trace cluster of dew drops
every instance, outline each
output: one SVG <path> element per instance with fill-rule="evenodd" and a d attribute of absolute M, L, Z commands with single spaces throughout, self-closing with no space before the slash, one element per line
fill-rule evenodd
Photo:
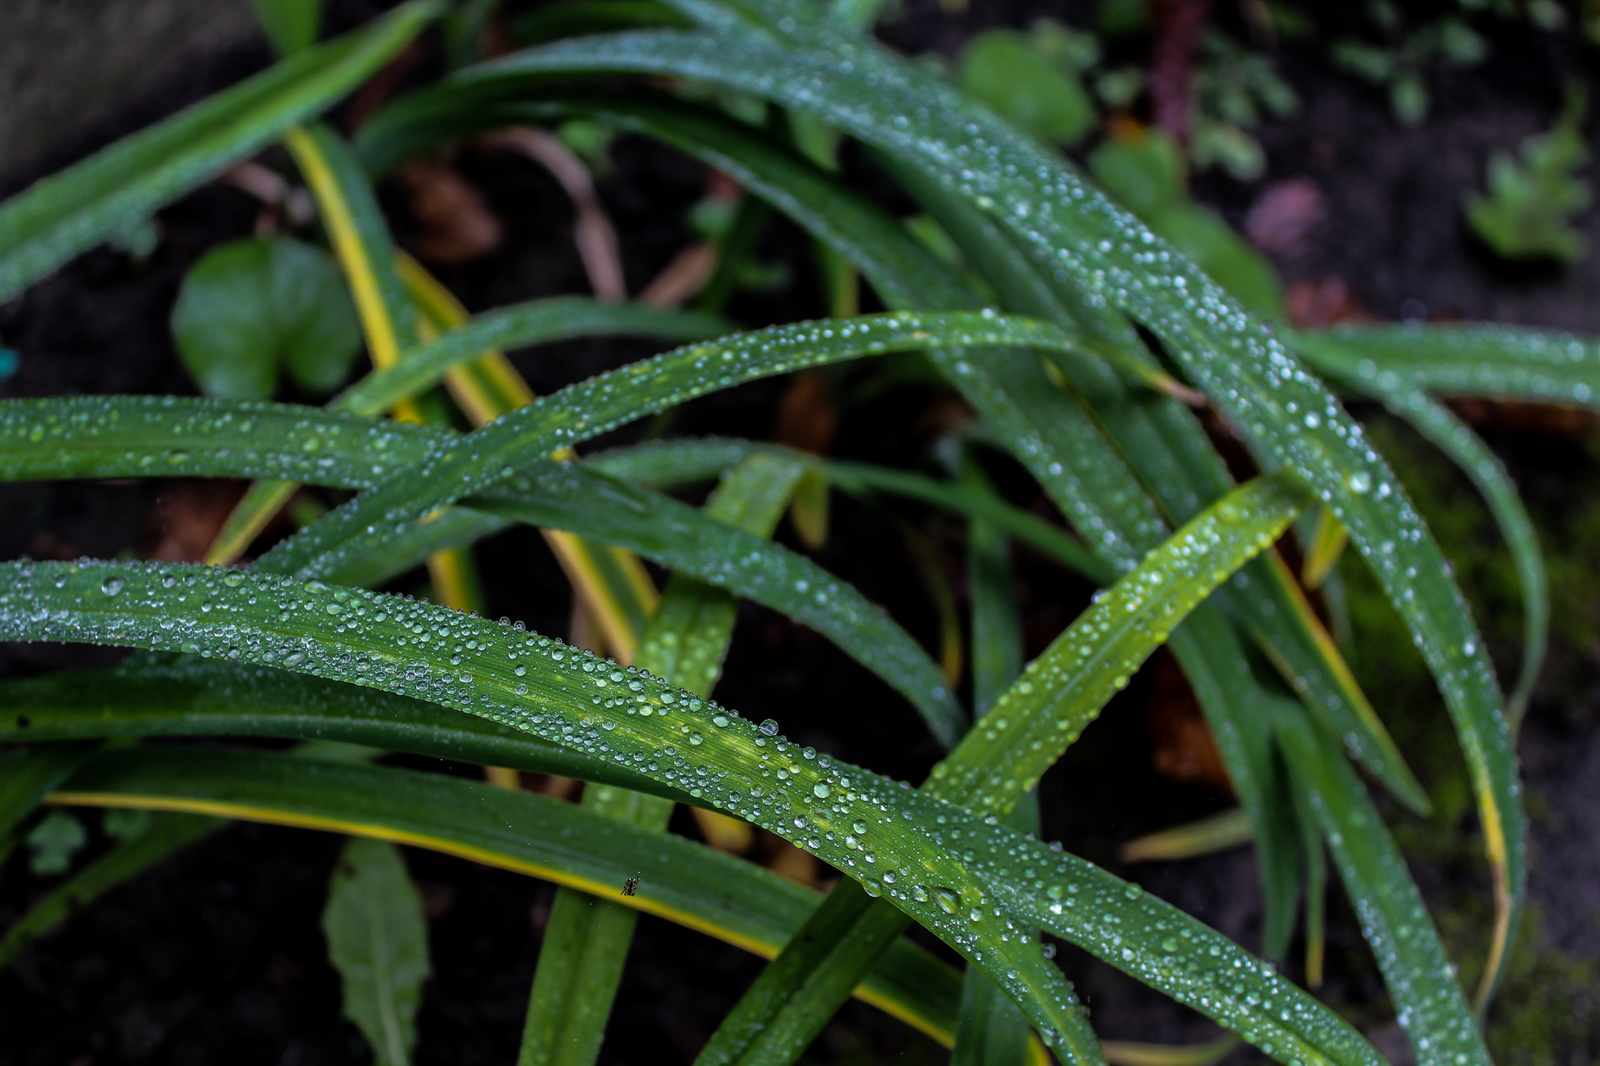
<path fill-rule="evenodd" d="M 0 628 L 28 637 L 106 639 L 292 669 L 431 700 L 527 730 L 594 756 L 626 764 L 795 842 L 857 879 L 870 896 L 889 895 L 978 961 L 998 944 L 1036 942 L 1036 934 L 994 899 L 984 900 L 982 884 L 1008 884 L 1021 906 L 1062 931 L 1094 936 L 1097 922 L 1085 909 L 1079 922 L 1060 921 L 1082 886 L 1102 878 L 1073 857 L 1041 858 L 1033 843 L 999 835 L 994 814 L 982 818 L 786 740 L 774 719 L 752 724 L 731 710 L 675 689 L 658 679 L 503 620 L 497 623 L 408 598 L 265 575 L 180 564 L 99 564 L 86 560 L 76 564 L 5 563 L 12 575 L 0 581 Z M 913 872 L 919 834 L 929 854 L 960 857 L 962 870 L 928 857 L 920 860 L 925 876 Z M 961 873 L 964 890 L 939 883 L 945 873 Z M 1013 967 L 1001 975 L 1019 989 L 1024 978 Z M 361 645 L 328 636 L 361 632 Z M 1054 947 L 1044 942 L 1034 949 L 1048 960 Z M 302 636 L 273 636 L 275 626 Z M 894 852 L 909 861 L 897 869 Z M 980 882 L 970 870 L 989 870 Z M 1114 922 L 1108 936 L 1120 943 Z"/>

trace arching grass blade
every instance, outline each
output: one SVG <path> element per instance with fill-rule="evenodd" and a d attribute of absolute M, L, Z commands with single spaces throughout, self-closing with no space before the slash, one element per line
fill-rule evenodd
<path fill-rule="evenodd" d="M 646 790 L 684 803 L 691 799 L 683 790 L 661 784 L 627 767 L 579 753 L 500 724 L 412 698 L 280 670 L 184 658 L 177 662 L 99 671 L 75 671 L 0 685 L 0 698 L 13 713 L 0 719 L 0 740 L 6 743 L 200 735 L 295 739 L 309 737 L 472 764 L 495 765 Z M 51 744 L 39 751 L 77 749 L 85 756 L 94 746 Z"/>
<path fill-rule="evenodd" d="M 727 18 L 712 32 L 648 31 L 574 40 L 524 52 L 456 76 L 453 83 L 489 97 L 515 94 L 522 84 L 553 73 L 634 73 L 689 77 L 755 95 L 819 118 L 951 186 L 1050 269 L 1062 271 L 1086 292 L 1127 312 L 1156 334 L 1191 378 L 1268 466 L 1288 465 L 1302 474 L 1341 521 L 1418 641 L 1452 714 L 1471 773 L 1495 881 L 1500 928 L 1494 974 L 1525 891 L 1525 832 L 1509 727 L 1481 638 L 1440 550 L 1381 457 L 1366 444 L 1360 428 L 1271 331 L 1139 222 L 1082 181 L 1066 163 L 928 73 L 895 58 L 876 44 L 808 24 L 791 5 L 781 5 L 784 42 Z"/>
<path fill-rule="evenodd" d="M 1324 330 L 1306 330 L 1294 335 L 1293 344 L 1315 368 L 1375 396 L 1404 386 L 1447 396 L 1490 397 L 1593 407 L 1600 403 L 1600 341 L 1588 336 L 1494 324 L 1437 325 L 1407 324 L 1400 325 L 1340 326 Z"/>
<path fill-rule="evenodd" d="M 332 830 L 423 847 L 575 887 L 618 896 L 618 901 L 765 956 L 775 955 L 821 896 L 758 867 L 673 836 L 654 836 L 612 819 L 532 793 L 510 791 L 469 780 L 387 767 L 321 763 L 258 752 L 166 750 L 107 752 L 52 798 L 57 802 L 214 814 L 237 819 Z M 961 979 L 950 966 L 907 941 L 899 942 L 860 990 L 861 997 L 948 1044 L 952 1041 Z M 627 876 L 640 876 L 640 891 L 632 898 L 618 892 Z"/>
<path fill-rule="evenodd" d="M 1375 954 L 1402 1023 L 1410 1036 L 1419 1064 L 1438 1066 L 1454 1063 L 1489 1063 L 1489 1056 L 1476 1022 L 1414 882 L 1404 869 L 1404 861 L 1353 771 L 1333 746 L 1299 715 L 1277 713 L 1273 722 L 1298 780 L 1308 789 L 1312 806 Z"/>
<path fill-rule="evenodd" d="M 0 564 L 0 633 L 15 639 L 100 641 L 147 647 L 191 647 L 219 656 L 310 673 L 358 676 L 363 683 L 490 717 L 588 753 L 635 762 L 637 769 L 668 784 L 687 782 L 699 801 L 782 835 L 887 897 L 1001 983 L 1049 1043 L 1078 1017 L 1049 982 L 1036 944 L 1021 931 L 1032 925 L 1067 939 L 1215 1018 L 1275 1056 L 1321 1055 L 1334 1063 L 1378 1063 L 1371 1049 L 1348 1026 L 1233 943 L 1171 907 L 1085 862 L 987 823 L 977 815 L 823 756 L 809 758 L 789 742 L 667 686 L 538 636 L 415 601 L 281 577 L 186 566 L 101 563 Z M 865 841 L 849 829 L 856 820 L 867 825 Z M 1184 941 L 1191 947 L 1182 961 L 1171 955 Z M 965 851 L 950 848 L 956 831 Z"/>
<path fill-rule="evenodd" d="M 438 13 L 439 5 L 425 1 L 407 3 L 368 27 L 306 51 L 147 130 L 112 145 L 79 164 L 36 184 L 0 206 L 0 300 L 5 300 L 118 229 L 135 222 L 271 143 L 287 128 L 321 112 L 359 84 L 410 41 Z"/>
<path fill-rule="evenodd" d="M 612 900 L 562 888 L 553 906 L 530 1000 L 517 1066 L 589 1066 L 598 1054 L 634 928 L 634 913 Z M 737 601 L 724 592 L 679 575 L 673 578 L 640 647 L 637 666 L 706 699 L 719 676 L 737 614 Z M 804 470 L 803 463 L 760 453 L 742 462 L 721 484 L 706 505 L 707 517 L 737 526 L 753 536 L 770 536 Z M 655 833 L 664 833 L 672 805 L 655 798 L 619 790 L 590 788 L 585 791 L 583 806 Z"/>

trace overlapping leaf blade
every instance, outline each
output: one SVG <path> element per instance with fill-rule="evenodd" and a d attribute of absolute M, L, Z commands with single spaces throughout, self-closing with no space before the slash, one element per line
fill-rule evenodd
<path fill-rule="evenodd" d="M 1365 391 L 1384 392 L 1402 386 L 1449 396 L 1496 397 L 1592 407 L 1600 403 L 1600 344 L 1593 337 L 1499 325 L 1407 325 L 1344 326 L 1295 334 L 1295 344 L 1313 366 Z"/>
<path fill-rule="evenodd" d="M 403 47 L 438 12 L 438 4 L 424 0 L 403 5 L 372 26 L 303 53 L 152 128 L 109 147 L 72 168 L 40 182 L 0 206 L 0 300 L 6 299 L 111 233 L 133 223 L 268 144 L 290 126 L 327 108 Z"/>
<path fill-rule="evenodd" d="M 1319 1055 L 1337 1063 L 1378 1062 L 1354 1031 L 1247 953 L 1199 923 L 1090 864 L 1010 833 L 969 812 L 794 746 L 657 682 L 538 636 L 426 604 L 276 576 L 146 564 L 36 564 L 0 566 L 0 630 L 12 638 L 89 641 L 183 649 L 314 674 L 358 677 L 365 685 L 421 697 L 504 722 L 593 755 L 629 762 L 665 783 L 687 783 L 700 800 L 787 837 L 880 892 L 986 970 L 1024 1007 L 1048 1040 L 1064 1019 L 1063 1004 L 1039 1001 L 1040 986 L 1020 982 L 1007 971 L 1027 924 L 1061 935 L 1240 1031 L 1271 1055 L 1293 1059 Z M 1184 959 L 1173 956 L 1182 941 L 1191 948 Z M 863 834 L 848 830 L 857 819 L 868 825 Z"/>
<path fill-rule="evenodd" d="M 426 847 L 571 886 L 615 895 L 627 876 L 640 876 L 644 891 L 621 902 L 760 954 L 774 956 L 815 905 L 819 895 L 755 866 L 673 836 L 653 836 L 627 825 L 533 793 L 513 792 L 458 778 L 383 767 L 321 763 L 256 752 L 166 750 L 112 752 L 98 757 L 53 798 L 57 802 L 215 813 L 233 818 L 323 828 Z M 960 977 L 946 964 L 905 940 L 897 944 L 859 991 L 862 997 L 947 1043 L 952 1040 Z"/>
<path fill-rule="evenodd" d="M 1079 179 L 1063 162 L 931 76 L 893 58 L 872 43 L 807 24 L 802 5 L 763 6 L 789 39 L 785 42 L 717 15 L 715 32 L 650 31 L 581 39 L 537 49 L 458 75 L 456 83 L 495 95 L 523 80 L 556 73 L 627 72 L 684 76 L 755 94 L 818 117 L 921 170 L 956 192 L 1012 235 L 1047 271 L 1062 271 L 1087 293 L 1128 311 L 1158 335 L 1190 376 L 1266 461 L 1299 470 L 1341 520 L 1417 639 L 1451 710 L 1472 775 L 1496 885 L 1503 931 L 1519 910 L 1525 882 L 1524 828 L 1509 729 L 1482 641 L 1436 544 L 1385 463 L 1320 381 L 1302 367 L 1279 339 L 1155 235 Z M 1488 984 L 1497 976 L 1506 942 L 1498 937 Z"/>
<path fill-rule="evenodd" d="M 166 475 L 272 477 L 347 487 L 367 487 L 453 440 L 441 431 L 284 406 L 173 399 L 96 398 L 0 402 L 0 476 L 9 479 Z M 627 548 L 735 594 L 771 606 L 822 632 L 907 697 L 947 744 L 959 735 L 964 718 L 932 660 L 909 635 L 853 588 L 802 556 L 714 520 L 671 498 L 607 478 L 577 465 L 541 460 L 521 483 L 466 502 L 532 524 L 576 532 Z M 469 511 L 460 523 L 449 512 L 355 560 L 358 569 L 394 572 L 414 566 L 438 546 L 495 529 L 495 517 Z M 34 435 L 65 445 L 54 450 L 35 447 Z M 235 447 L 239 434 L 250 437 L 250 448 Z M 331 575 L 351 582 L 350 567 Z"/>

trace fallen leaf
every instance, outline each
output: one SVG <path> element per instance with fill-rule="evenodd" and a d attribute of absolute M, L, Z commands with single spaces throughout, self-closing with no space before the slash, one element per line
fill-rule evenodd
<path fill-rule="evenodd" d="M 438 161 L 414 160 L 400 169 L 398 177 L 420 231 L 407 242 L 418 259 L 437 266 L 459 266 L 481 258 L 500 245 L 502 237 L 502 226 L 484 203 L 478 192 L 451 167 Z"/>

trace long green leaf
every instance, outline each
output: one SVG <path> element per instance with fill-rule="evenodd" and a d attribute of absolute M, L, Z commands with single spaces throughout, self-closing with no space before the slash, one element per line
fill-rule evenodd
<path fill-rule="evenodd" d="M 1600 342 L 1591 336 L 1489 324 L 1459 325 L 1406 324 L 1402 325 L 1345 326 L 1295 333 L 1294 343 L 1314 367 L 1377 396 L 1403 386 L 1444 395 L 1505 398 L 1593 407 L 1600 403 Z"/>
<path fill-rule="evenodd" d="M 270 566 L 314 577 L 390 535 L 399 524 L 418 518 L 514 474 L 518 467 L 654 411 L 740 382 L 885 352 L 923 349 L 937 343 L 1011 343 L 1076 350 L 1076 340 L 1051 325 L 990 314 L 920 315 L 895 313 L 776 327 L 672 351 L 567 388 L 508 415 L 407 470 L 325 516 L 264 556 Z"/>
<path fill-rule="evenodd" d="M 1469 427 L 1420 388 L 1421 376 L 1414 377 L 1401 370 L 1390 370 L 1367 376 L 1349 366 L 1359 349 L 1340 353 L 1340 362 L 1329 359 L 1323 367 L 1333 378 L 1376 397 L 1391 411 L 1446 454 L 1470 478 L 1484 498 L 1510 550 L 1522 591 L 1524 615 L 1524 660 L 1508 704 L 1513 723 L 1520 719 L 1536 683 L 1547 649 L 1550 612 L 1548 578 L 1537 534 L 1505 467 Z M 1337 351 L 1336 343 L 1319 336 L 1314 349 L 1327 355 Z M 1413 327 L 1402 334 L 1409 337 L 1419 331 Z"/>
<path fill-rule="evenodd" d="M 1076 539 L 1037 516 L 1009 504 L 991 490 L 973 484 L 944 482 L 921 474 L 870 464 L 805 457 L 835 488 L 856 493 L 879 491 L 914 499 L 992 523 L 1006 533 L 1041 550 L 1069 568 L 1104 583 L 1114 579 L 1114 572 L 1094 558 Z M 731 438 L 672 438 L 599 453 L 584 460 L 589 467 L 622 479 L 659 489 L 718 475 L 748 455 L 760 451 L 790 452 L 781 446 Z"/>
<path fill-rule="evenodd" d="M 967 569 L 970 597 L 973 703 L 980 722 L 1023 670 L 1022 626 L 1014 592 L 1009 539 L 998 529 L 982 518 L 968 522 Z M 964 982 L 960 1024 L 950 1066 L 1021 1066 L 1027 1060 L 1029 1031 L 1027 1019 L 1002 990 L 975 968 L 968 968 Z M 1007 817 L 1007 824 L 1018 831 L 1038 833 L 1040 820 L 1037 795 L 1025 797 Z M 968 456 L 962 456 L 961 483 L 981 492 L 992 491 L 980 469 Z"/>
<path fill-rule="evenodd" d="M 44 179 L 0 207 L 0 300 L 7 299 L 109 234 L 136 221 L 271 143 L 287 128 L 331 106 L 408 43 L 440 8 L 430 0 L 413 0 L 367 28 L 302 53 L 143 132 L 115 144 L 60 174 Z"/>
<path fill-rule="evenodd" d="M 387 767 L 314 762 L 259 752 L 166 750 L 108 752 L 95 758 L 52 801 L 218 814 L 233 818 L 334 830 L 423 847 L 614 897 L 629 907 L 653 914 L 765 956 L 775 955 L 822 897 L 762 868 L 674 836 L 652 835 L 621 822 L 540 795 L 494 788 L 481 782 Z M 857 994 L 947 1044 L 953 1039 L 960 988 L 959 974 L 924 949 L 904 940 L 897 942 Z M 641 877 L 636 897 L 620 897 L 620 888 L 628 876 Z"/>
<path fill-rule="evenodd" d="M 1016 239 L 1036 260 L 1069 277 L 1083 291 L 1134 316 L 1158 335 L 1191 378 L 1268 464 L 1296 469 L 1340 519 L 1416 638 L 1452 713 L 1474 782 L 1488 851 L 1495 873 L 1499 928 L 1489 982 L 1497 975 L 1526 884 L 1524 826 L 1509 727 L 1482 641 L 1441 552 L 1382 458 L 1367 445 L 1359 426 L 1270 330 L 1144 226 L 1080 179 L 1066 163 L 937 79 L 872 43 L 813 25 L 802 4 L 762 5 L 788 40 L 782 42 L 730 15 L 713 19 L 715 32 L 648 31 L 579 39 L 532 50 L 458 74 L 453 83 L 491 96 L 515 93 L 521 83 L 552 74 L 623 72 L 689 77 L 760 96 L 827 121 L 950 187 Z"/>
<path fill-rule="evenodd" d="M 295 407 L 211 401 L 98 398 L 0 402 L 0 480 L 188 474 L 192 476 L 273 477 L 345 487 L 369 487 L 456 438 L 440 431 Z M 823 633 L 912 701 L 941 743 L 952 744 L 966 719 L 932 660 L 913 639 L 850 586 L 802 556 L 713 519 L 669 497 L 609 479 L 580 465 L 542 460 L 529 470 L 530 478 L 467 503 L 536 525 L 569 530 L 633 550 L 662 564 L 785 613 Z M 445 513 L 337 569 L 330 577 L 358 585 L 415 566 L 433 549 L 493 530 L 495 520 Z M 38 449 L 34 436 L 63 443 L 56 449 Z M 254 446 L 239 450 L 236 435 L 246 434 Z"/>
<path fill-rule="evenodd" d="M 518 1066 L 590 1066 L 598 1054 L 634 928 L 635 914 L 613 901 L 562 888 L 557 894 L 531 995 Z M 720 674 L 737 613 L 737 601 L 726 593 L 679 575 L 674 577 L 644 637 L 637 659 L 637 667 L 706 699 Z M 705 506 L 708 517 L 738 526 L 754 536 L 769 536 L 786 507 L 795 484 L 805 471 L 803 464 L 777 456 L 755 455 L 741 463 L 722 483 Z M 652 797 L 610 789 L 586 789 L 584 806 L 625 820 L 649 832 L 664 833 L 672 806 Z"/>
<path fill-rule="evenodd" d="M 468 323 L 402 355 L 396 365 L 372 373 L 332 401 L 330 409 L 375 416 L 399 401 L 417 395 L 443 378 L 446 372 L 492 348 L 513 348 L 583 337 L 609 335 L 646 337 L 677 341 L 703 340 L 727 331 L 729 325 L 717 316 L 576 297 L 554 297 L 506 307 L 475 316 Z"/>
<path fill-rule="evenodd" d="M 416 601 L 264 574 L 218 571 L 201 567 L 126 563 L 16 563 L 0 565 L 0 632 L 12 639 L 73 640 L 183 650 L 321 675 L 349 676 L 389 692 L 411 694 L 491 718 L 590 754 L 626 762 L 668 784 L 689 783 L 691 796 L 797 843 L 890 900 L 978 965 L 1023 1006 L 1047 1043 L 1078 1021 L 1069 1004 L 1053 998 L 1037 946 L 1023 943 L 1029 925 L 1069 939 L 1121 969 L 1231 1026 L 1271 1055 L 1294 1059 L 1319 1055 L 1335 1063 L 1379 1062 L 1355 1031 L 1248 953 L 1196 921 L 1093 865 L 990 824 L 976 814 L 797 746 L 696 698 L 548 639 Z"/>
<path fill-rule="evenodd" d="M 1490 1060 L 1483 1039 L 1421 897 L 1394 842 L 1352 770 L 1326 739 L 1301 717 L 1278 712 L 1273 722 L 1298 780 L 1308 789 L 1310 800 L 1341 875 L 1374 950 L 1403 1027 L 1410 1035 L 1418 1062 L 1487 1064 Z"/>
<path fill-rule="evenodd" d="M 946 759 L 936 766 L 921 791 L 993 820 L 1009 812 L 1187 612 L 1246 559 L 1271 544 L 1304 505 L 1303 496 L 1283 480 L 1264 479 L 1241 488 L 1185 528 L 1107 592 L 1033 663 Z M 861 891 L 841 886 L 808 922 L 804 932 L 755 983 L 701 1053 L 700 1066 L 793 1060 L 884 946 L 905 929 L 906 917 L 885 904 L 872 905 Z M 1079 1025 L 1050 1041 L 1066 1059 L 1094 1062 L 1100 1052 Z"/>
<path fill-rule="evenodd" d="M 322 925 L 332 963 L 341 975 L 344 1012 L 362 1031 L 379 1066 L 408 1066 L 415 1041 L 415 1014 L 420 1003 L 421 987 L 429 972 L 427 933 L 420 896 L 393 843 L 357 837 L 348 841 L 335 865 Z"/>
<path fill-rule="evenodd" d="M 196 735 L 320 739 L 424 756 L 565 776 L 651 792 L 682 802 L 690 798 L 684 790 L 663 785 L 624 766 L 568 749 L 500 724 L 411 698 L 269 668 L 191 660 L 97 671 L 75 671 L 0 684 L 0 698 L 12 713 L 0 720 L 0 743 Z M 52 743 L 38 751 L 81 747 Z"/>
<path fill-rule="evenodd" d="M 20 823 L 36 808 L 41 798 L 66 777 L 93 753 L 96 745 L 80 743 L 44 743 L 25 750 L 0 753 L 0 820 L 0 841 L 7 840 Z M 8 708 L 7 718 L 14 720 L 20 728 L 27 728 L 28 717 L 24 709 L 12 711 Z"/>

